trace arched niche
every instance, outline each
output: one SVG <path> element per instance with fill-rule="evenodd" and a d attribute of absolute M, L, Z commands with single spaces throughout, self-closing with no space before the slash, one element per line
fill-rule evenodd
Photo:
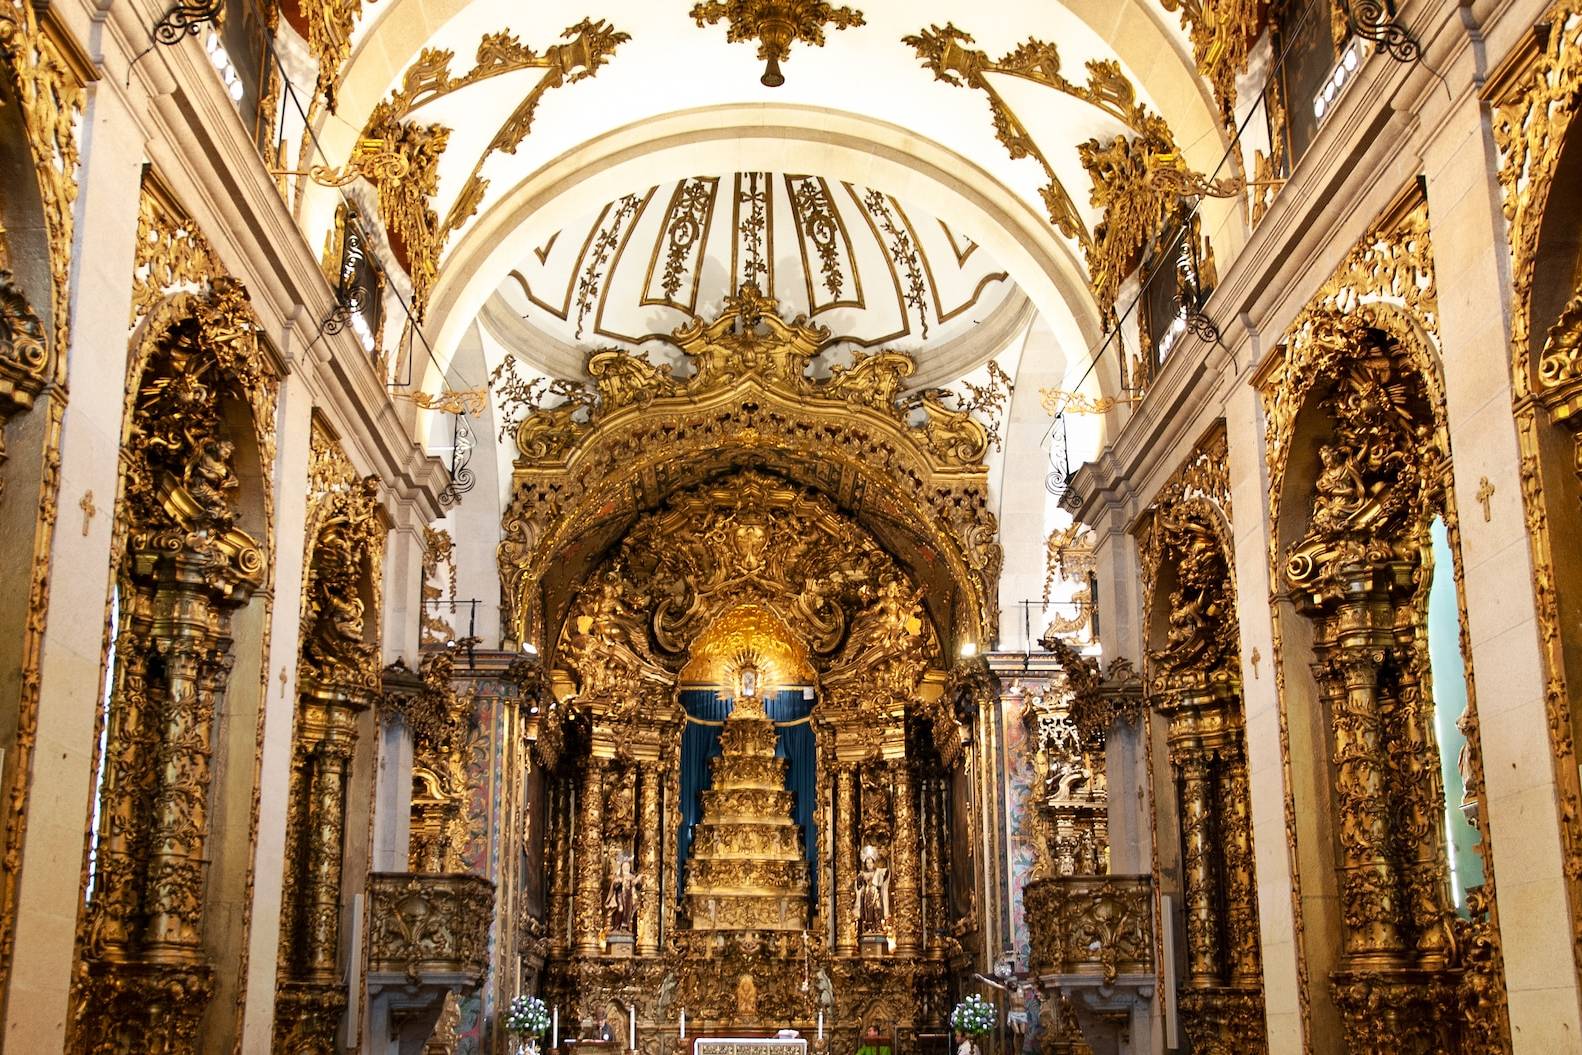
<path fill-rule="evenodd" d="M 1380 301 L 1340 310 L 1310 309 L 1288 339 L 1282 382 L 1270 392 L 1271 564 L 1279 679 L 1286 727 L 1300 899 L 1310 977 L 1330 982 L 1310 991 L 1315 1036 L 1354 1047 L 1393 1043 L 1405 1051 L 1435 1051 L 1457 1045 L 1455 1021 L 1476 1021 L 1475 1030 L 1503 1030 L 1503 1008 L 1462 1009 L 1454 983 L 1466 971 L 1501 972 L 1501 965 L 1463 962 L 1462 953 L 1498 924 L 1487 914 L 1492 875 L 1474 904 L 1460 902 L 1446 842 L 1445 771 L 1459 764 L 1471 787 L 1481 778 L 1468 664 L 1461 653 L 1449 667 L 1436 667 L 1431 656 L 1430 595 L 1436 575 L 1457 578 L 1455 567 L 1434 567 L 1435 531 L 1448 524 L 1451 565 L 1458 542 L 1440 366 L 1432 337 L 1412 312 Z M 1461 715 L 1443 715 L 1435 679 L 1466 686 Z M 1410 1028 L 1380 1032 L 1379 993 Z M 1444 753 L 1439 737 L 1471 729 L 1467 751 Z M 1465 623 L 1457 588 L 1452 635 Z"/>
<path fill-rule="evenodd" d="M 114 609 L 107 698 L 103 702 L 85 916 L 73 1044 L 108 1042 L 154 1047 L 183 1038 L 232 1036 L 246 932 L 257 733 L 264 697 L 273 519 L 270 495 L 276 381 L 240 283 L 214 276 L 199 291 L 174 294 L 153 305 L 135 332 L 129 361 L 113 559 Z M 184 994 L 178 1015 L 155 1010 L 175 986 Z"/>

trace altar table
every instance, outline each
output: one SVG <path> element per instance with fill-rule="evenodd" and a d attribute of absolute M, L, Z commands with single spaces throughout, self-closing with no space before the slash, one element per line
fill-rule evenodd
<path fill-rule="evenodd" d="M 708 1037 L 694 1039 L 693 1055 L 807 1055 L 808 1043 L 805 1038 L 784 1039 L 775 1037 Z"/>

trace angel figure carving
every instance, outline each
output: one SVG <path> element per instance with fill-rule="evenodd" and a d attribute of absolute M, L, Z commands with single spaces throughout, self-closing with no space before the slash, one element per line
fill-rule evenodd
<path fill-rule="evenodd" d="M 890 884 L 889 869 L 880 863 L 879 852 L 874 846 L 864 846 L 862 853 L 862 868 L 855 881 L 858 923 L 860 932 L 865 933 L 883 932 L 890 916 Z"/>

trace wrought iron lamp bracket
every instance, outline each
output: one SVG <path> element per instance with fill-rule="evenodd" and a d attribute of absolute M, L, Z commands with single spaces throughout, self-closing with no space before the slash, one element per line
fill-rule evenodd
<path fill-rule="evenodd" d="M 171 46 L 190 36 L 196 36 L 204 25 L 217 25 L 223 8 L 223 0 L 197 0 L 193 2 L 181 2 L 177 0 L 152 27 L 151 38 L 157 44 Z"/>
<path fill-rule="evenodd" d="M 1386 0 L 1339 0 L 1348 30 L 1355 36 L 1373 43 L 1395 61 L 1402 63 L 1414 63 L 1422 60 L 1422 47 L 1416 37 L 1398 21 Z"/>

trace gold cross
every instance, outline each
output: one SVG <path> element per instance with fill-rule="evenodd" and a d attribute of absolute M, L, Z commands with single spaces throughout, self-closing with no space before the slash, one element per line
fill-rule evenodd
<path fill-rule="evenodd" d="M 1480 485 L 1475 497 L 1477 501 L 1481 503 L 1485 522 L 1491 522 L 1491 506 L 1490 501 L 1496 490 L 1486 475 L 1480 479 Z"/>
<path fill-rule="evenodd" d="M 1262 658 L 1259 649 L 1255 646 L 1250 654 L 1249 658 L 1253 668 L 1255 680 L 1259 679 L 1259 665 Z"/>
<path fill-rule="evenodd" d="M 89 534 L 91 520 L 98 510 L 94 503 L 92 490 L 87 490 L 78 504 L 83 513 L 82 534 L 85 538 Z"/>

